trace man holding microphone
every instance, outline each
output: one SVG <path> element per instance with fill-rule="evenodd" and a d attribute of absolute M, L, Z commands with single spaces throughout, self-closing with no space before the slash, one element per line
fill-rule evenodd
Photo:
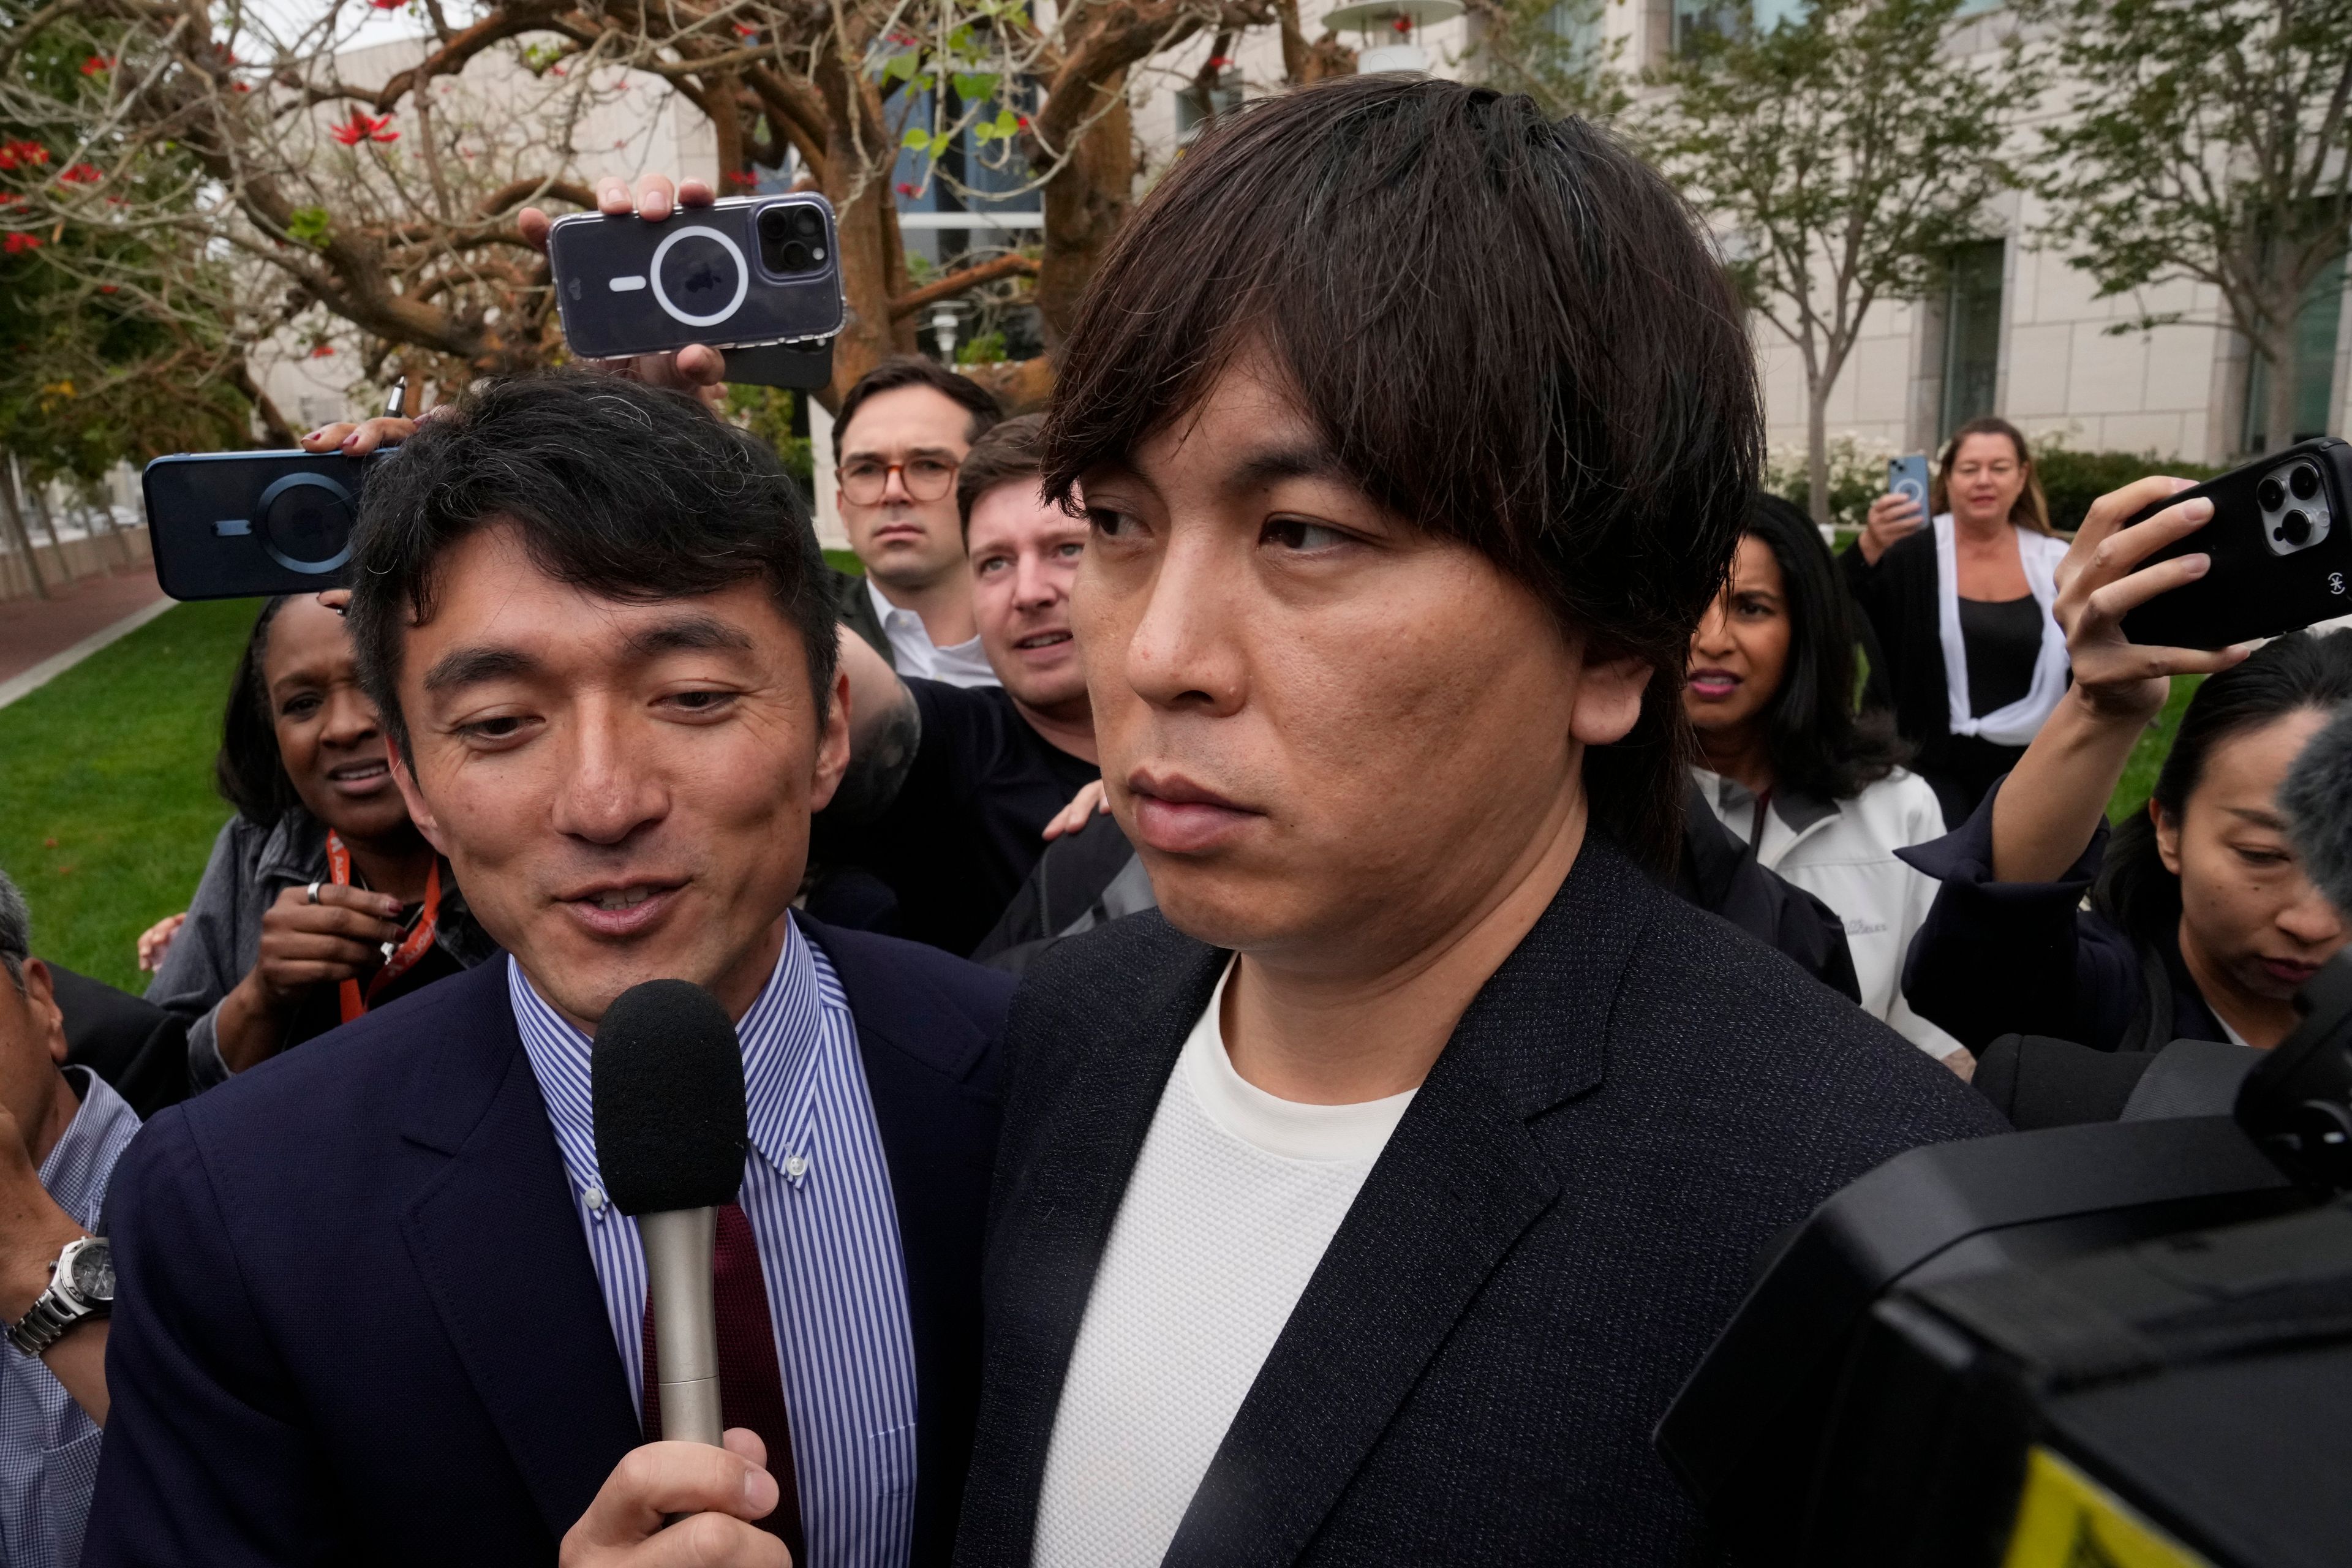
<path fill-rule="evenodd" d="M 719 1345 L 728 1379 L 761 1383 L 780 1419 L 719 1449 L 658 1443 L 643 1453 L 733 1468 L 727 1513 L 660 1532 L 658 1552 L 779 1563 L 795 1537 L 812 1563 L 890 1565 L 946 1560 L 977 1399 L 977 1262 L 997 1112 L 995 1047 L 1010 983 L 933 951 L 795 918 L 811 815 L 832 795 L 847 761 L 846 686 L 835 668 L 836 620 L 804 508 L 771 453 L 675 392 L 573 374 L 490 384 L 425 426 L 372 480 L 356 538 L 352 629 L 415 821 L 457 869 L 482 925 L 511 956 L 433 986 L 159 1118 L 117 1175 L 113 1237 L 123 1283 L 110 1347 L 118 1389 L 86 1560 L 92 1563 L 485 1563 L 586 1562 L 656 1533 L 668 1509 L 589 1510 L 600 1485 L 647 1438 L 645 1271 L 635 1224 L 606 1199 L 598 1168 L 587 1059 L 600 1017 L 620 993 L 655 977 L 694 981 L 738 1020 L 751 1145 L 739 1203 L 720 1217 Z M 693 354 L 645 367 L 646 379 L 713 379 Z"/>

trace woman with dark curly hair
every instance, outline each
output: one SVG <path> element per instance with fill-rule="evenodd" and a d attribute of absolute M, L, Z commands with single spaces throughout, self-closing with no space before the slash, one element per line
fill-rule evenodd
<path fill-rule="evenodd" d="M 147 998 L 189 1020 L 190 1083 L 198 1090 L 385 1002 L 480 961 L 495 949 L 469 915 L 448 867 L 416 830 L 390 773 L 390 752 L 376 710 L 356 684 L 352 647 L 340 610 L 320 595 L 275 597 L 261 609 L 232 681 L 215 772 L 218 790 L 237 810 L 221 831 L 184 923 L 170 942 Z"/>
<path fill-rule="evenodd" d="M 1843 923 L 1863 1006 L 1932 1055 L 1964 1072 L 1971 1061 L 1956 1039 L 1913 1011 L 1898 991 L 1903 956 L 1935 897 L 1937 883 L 1897 859 L 1895 849 L 1939 837 L 1945 829 L 1936 793 L 1925 780 L 1897 765 L 1908 755 L 1885 711 L 1856 712 L 1856 618 L 1821 535 L 1799 510 L 1779 497 L 1765 494 L 1753 505 L 1724 592 L 1694 634 L 1683 702 L 1701 753 L 1695 773 L 1705 802 L 1766 868 L 1826 904 Z"/>

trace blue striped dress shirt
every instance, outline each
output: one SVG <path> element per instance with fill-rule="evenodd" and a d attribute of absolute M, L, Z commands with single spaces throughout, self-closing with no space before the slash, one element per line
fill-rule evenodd
<path fill-rule="evenodd" d="M 103 1435 L 43 1363 L 0 1342 L 0 1568 L 69 1568 L 79 1561 Z M 114 1164 L 140 1128 L 139 1118 L 107 1083 L 83 1066 L 62 1068 L 80 1100 L 74 1120 L 41 1165 L 37 1177 L 52 1200 L 87 1231 L 96 1229 Z"/>
<path fill-rule="evenodd" d="M 846 997 L 824 956 L 791 923 L 772 976 L 740 1025 L 751 1144 L 740 1198 L 755 1238 L 774 1327 L 811 1568 L 903 1568 L 911 1551 L 916 1458 L 917 1384 L 904 1266 L 891 1187 Z M 523 1045 L 549 1110 L 634 1404 L 642 1408 L 646 1264 L 636 1225 L 604 1200 L 595 1156 L 588 1037 L 560 1017 L 509 959 L 509 994 Z"/>

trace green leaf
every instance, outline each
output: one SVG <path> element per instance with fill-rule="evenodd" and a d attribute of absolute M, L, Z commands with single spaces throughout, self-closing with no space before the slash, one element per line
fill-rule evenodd
<path fill-rule="evenodd" d="M 930 133 L 927 129 L 919 126 L 910 126 L 904 134 L 901 144 L 903 148 L 928 151 L 931 141 Z"/>
<path fill-rule="evenodd" d="M 1000 78 L 996 73 L 972 73 L 958 72 L 951 76 L 951 84 L 956 94 L 968 102 L 979 102 L 993 95 Z"/>
<path fill-rule="evenodd" d="M 892 57 L 884 65 L 883 74 L 885 80 L 910 81 L 920 62 L 919 53 L 910 50 Z"/>
<path fill-rule="evenodd" d="M 998 133 L 993 123 L 987 121 L 979 121 L 971 128 L 975 142 L 984 144 L 993 139 Z"/>
<path fill-rule="evenodd" d="M 322 206 L 307 206 L 296 209 L 289 215 L 286 226 L 289 237 L 298 242 L 317 248 L 322 248 L 330 234 L 331 221 L 329 211 Z"/>
<path fill-rule="evenodd" d="M 994 130 L 997 136 L 1010 140 L 1015 135 L 1019 127 L 1018 119 L 1009 106 L 1001 109 L 994 121 Z"/>

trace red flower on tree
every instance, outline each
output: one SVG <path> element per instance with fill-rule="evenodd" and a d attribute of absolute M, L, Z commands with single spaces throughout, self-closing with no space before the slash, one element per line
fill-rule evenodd
<path fill-rule="evenodd" d="M 1391 22 L 1392 30 L 1400 34 L 1409 34 L 1413 26 L 1410 16 L 1400 16 Z"/>
<path fill-rule="evenodd" d="M 758 29 L 755 26 L 739 21 L 733 25 L 733 30 L 740 37 L 748 41 L 756 39 L 758 36 Z"/>
<path fill-rule="evenodd" d="M 1233 63 L 1230 58 L 1222 56 L 1214 56 L 1210 58 L 1206 63 L 1208 68 L 1214 70 L 1221 69 L 1230 67 Z"/>
<path fill-rule="evenodd" d="M 369 0 L 373 8 L 384 11 L 397 9 L 405 4 L 405 0 Z"/>
<path fill-rule="evenodd" d="M 95 184 L 102 179 L 101 172 L 93 164 L 84 162 L 76 164 L 62 172 L 59 177 L 63 183 L 80 184 Z"/>
<path fill-rule="evenodd" d="M 0 145 L 0 171 L 44 165 L 49 162 L 49 154 L 47 149 L 36 141 L 11 140 Z"/>
<path fill-rule="evenodd" d="M 39 247 L 43 242 L 37 236 L 27 233 L 17 232 L 8 234 L 4 241 L 0 241 L 0 251 L 9 255 L 16 255 Z"/>
<path fill-rule="evenodd" d="M 900 182 L 895 187 L 898 195 L 911 198 L 917 194 L 917 187 L 912 182 Z"/>
<path fill-rule="evenodd" d="M 400 132 L 388 129 L 392 116 L 372 117 L 355 109 L 349 121 L 332 128 L 331 133 L 340 144 L 354 147 L 365 140 L 387 143 L 398 140 Z"/>
<path fill-rule="evenodd" d="M 116 58 L 92 54 L 81 63 L 80 73 L 87 77 L 94 77 L 112 70 L 117 63 Z"/>

